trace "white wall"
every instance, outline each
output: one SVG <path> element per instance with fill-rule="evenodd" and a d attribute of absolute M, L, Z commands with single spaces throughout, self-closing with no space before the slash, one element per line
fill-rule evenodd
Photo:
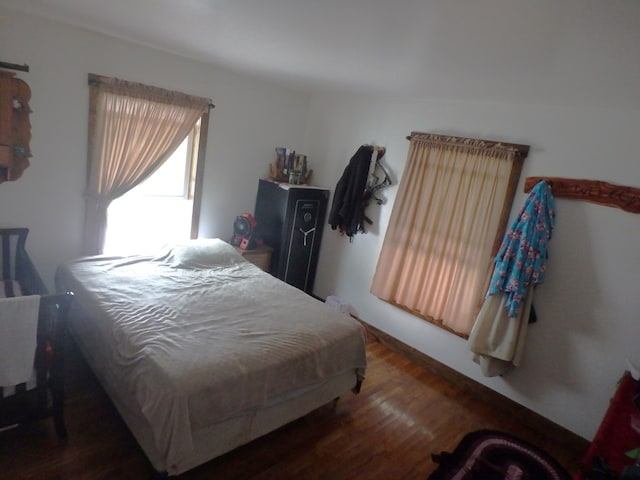
<path fill-rule="evenodd" d="M 591 46 L 575 41 L 556 46 L 547 64 L 540 61 L 535 65 L 549 92 L 546 98 L 541 87 L 524 96 L 528 103 L 518 103 L 518 82 L 502 94 L 488 84 L 472 91 L 493 93 L 481 98 L 407 100 L 321 92 L 310 96 L 175 56 L 19 14 L 0 8 L 0 60 L 31 65 L 31 73 L 20 74 L 32 87 L 32 165 L 18 182 L 0 184 L 0 225 L 31 227 L 28 249 L 49 284 L 56 265 L 81 253 L 88 103 L 88 72 L 129 79 L 211 98 L 214 103 L 209 136 L 201 226 L 201 235 L 229 237 L 233 216 L 253 209 L 257 181 L 267 170 L 275 146 L 285 145 L 308 153 L 316 183 L 333 188 L 352 154 L 362 142 L 387 146 L 386 161 L 394 177 L 394 186 L 383 192 L 389 201 L 382 207 L 372 206 L 368 212 L 376 224 L 352 243 L 326 228 L 315 290 L 318 295 L 338 294 L 350 303 L 355 314 L 419 350 L 587 438 L 593 435 L 628 357 L 640 363 L 638 350 L 640 298 L 638 294 L 640 217 L 616 209 L 567 200 L 557 200 L 558 223 L 553 237 L 546 283 L 538 289 L 536 304 L 539 322 L 531 327 L 523 366 L 503 378 L 485 379 L 471 360 L 465 341 L 380 301 L 368 291 L 408 148 L 405 138 L 412 130 L 493 139 L 532 145 L 522 177 L 537 175 L 596 179 L 640 187 L 640 169 L 636 139 L 640 122 L 637 43 L 629 22 L 598 22 Z M 553 68 L 567 60 L 588 82 L 589 89 L 574 88 Z M 521 185 L 514 204 L 517 211 L 524 198 Z M 581 39 L 587 31 L 572 22 Z M 622 50 L 633 42 L 635 51 Z M 448 63 L 448 75 L 457 75 Z M 555 81 L 564 88 L 553 91 Z M 536 83 L 533 77 L 524 88 Z"/>
<path fill-rule="evenodd" d="M 258 180 L 268 172 L 268 163 L 274 160 L 274 146 L 285 145 L 298 149 L 303 136 L 310 94 L 279 87 L 179 57 L 0 8 L 0 59 L 6 62 L 30 65 L 30 72 L 17 74 L 31 86 L 32 160 L 22 178 L 15 182 L 6 182 L 0 185 L 0 226 L 24 226 L 32 229 L 26 245 L 46 282 L 52 286 L 54 270 L 61 262 L 80 255 L 84 214 L 83 191 L 85 186 L 88 102 L 87 73 L 93 73 L 137 81 L 212 99 L 216 107 L 211 113 L 206 160 L 200 235 L 230 238 L 233 218 L 240 213 L 253 210 Z"/>
<path fill-rule="evenodd" d="M 499 24 L 496 51 L 479 51 L 466 43 L 467 35 L 453 41 L 446 63 L 430 62 L 435 76 L 447 82 L 446 97 L 435 99 L 406 99 L 364 95 L 313 92 L 305 141 L 305 151 L 317 166 L 314 179 L 333 188 L 350 158 L 361 143 L 372 143 L 387 147 L 386 162 L 394 177 L 394 186 L 382 192 L 389 200 L 381 207 L 373 205 L 367 211 L 375 222 L 367 234 L 357 235 L 352 243 L 329 229 L 324 233 L 315 291 L 319 295 L 337 294 L 350 304 L 354 314 L 407 344 L 588 439 L 594 435 L 628 359 L 640 364 L 640 297 L 637 286 L 640 280 L 640 216 L 613 208 L 557 198 L 557 223 L 551 243 L 546 282 L 537 289 L 535 303 L 539 321 L 530 326 L 523 365 L 500 378 L 484 378 L 462 339 L 379 300 L 368 292 L 410 143 L 405 138 L 412 130 L 489 139 L 531 145 L 511 215 L 513 219 L 525 199 L 522 186 L 526 176 L 553 176 L 601 180 L 640 188 L 640 158 L 637 151 L 640 128 L 640 10 L 635 2 L 595 2 L 563 5 L 552 19 L 542 13 L 522 21 L 539 23 L 532 31 L 548 31 L 545 38 L 532 37 L 528 40 L 542 48 L 521 50 L 538 54 L 522 58 L 517 45 L 521 24 Z M 412 50 L 418 63 L 430 45 L 417 43 Z M 476 66 L 481 74 L 474 77 L 466 66 Z M 445 43 L 453 38 L 441 31 Z M 499 60 L 497 69 L 485 68 Z M 426 89 L 433 77 L 424 78 Z"/>
<path fill-rule="evenodd" d="M 640 161 L 637 153 L 640 113 L 637 102 L 626 108 L 605 108 L 608 82 L 604 79 L 598 106 L 571 106 L 535 104 L 441 100 L 405 100 L 343 94 L 313 93 L 305 149 L 319 167 L 314 174 L 317 181 L 333 189 L 353 153 L 365 142 L 388 147 L 385 161 L 394 176 L 394 186 L 381 192 L 389 200 L 381 207 L 372 204 L 367 211 L 375 222 L 367 234 L 357 235 L 352 243 L 328 227 L 324 235 L 315 287 L 317 295 L 337 294 L 351 305 L 352 312 L 365 321 L 439 361 L 501 393 L 588 439 L 594 434 L 628 358 L 640 363 L 638 344 L 640 337 L 638 284 L 640 280 L 640 217 L 617 209 L 564 199 L 557 199 L 557 224 L 551 243 L 546 282 L 537 289 L 535 304 L 539 321 L 530 327 L 523 366 L 500 378 L 486 379 L 473 361 L 464 340 L 374 298 L 369 289 L 409 145 L 405 137 L 412 131 L 451 134 L 531 145 L 512 212 L 512 219 L 524 202 L 523 183 L 526 176 L 558 176 L 593 179 L 640 187 Z"/>

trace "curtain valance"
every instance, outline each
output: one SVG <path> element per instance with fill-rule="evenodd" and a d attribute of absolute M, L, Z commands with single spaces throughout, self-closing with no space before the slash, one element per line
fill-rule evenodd
<path fill-rule="evenodd" d="M 412 142 L 424 144 L 433 147 L 445 148 L 461 152 L 466 152 L 472 154 L 481 154 L 490 155 L 495 157 L 509 155 L 523 159 L 528 155 L 529 149 L 529 145 L 524 145 L 469 138 L 459 137 L 429 133 L 413 132 L 406 138 Z"/>
<path fill-rule="evenodd" d="M 101 91 L 122 95 L 133 98 L 137 98 L 149 101 L 181 106 L 189 108 L 200 108 L 203 112 L 207 109 L 214 106 L 209 98 L 190 95 L 180 92 L 167 90 L 162 88 L 143 84 L 111 77 L 107 77 L 94 74 L 88 74 L 88 83 L 90 87 L 99 89 Z"/>

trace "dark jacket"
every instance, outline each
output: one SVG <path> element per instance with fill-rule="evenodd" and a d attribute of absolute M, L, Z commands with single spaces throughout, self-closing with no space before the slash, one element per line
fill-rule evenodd
<path fill-rule="evenodd" d="M 362 145 L 353 156 L 336 186 L 329 217 L 329 223 L 333 230 L 339 228 L 340 232 L 351 237 L 359 231 L 365 231 L 362 223 L 364 219 L 365 197 L 365 192 L 372 154 L 372 148 Z"/>

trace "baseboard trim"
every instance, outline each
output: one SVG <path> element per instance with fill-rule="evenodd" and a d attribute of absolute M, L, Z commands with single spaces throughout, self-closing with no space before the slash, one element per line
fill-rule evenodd
<path fill-rule="evenodd" d="M 388 348 L 402 355 L 409 360 L 451 383 L 465 392 L 501 411 L 505 411 L 519 418 L 521 422 L 529 428 L 544 435 L 561 436 L 579 444 L 583 443 L 585 451 L 589 445 L 589 441 L 580 436 L 523 406 L 503 395 L 479 383 L 421 352 L 407 345 L 396 338 L 370 325 L 356 317 L 366 328 L 368 336 Z"/>

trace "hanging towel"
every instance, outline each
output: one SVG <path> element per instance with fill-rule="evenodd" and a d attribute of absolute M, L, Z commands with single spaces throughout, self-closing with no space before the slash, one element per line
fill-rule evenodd
<path fill-rule="evenodd" d="M 8 387 L 27 382 L 31 376 L 33 368 L 36 346 L 37 328 L 40 299 L 38 295 L 0 299 L 0 387 Z"/>
<path fill-rule="evenodd" d="M 548 254 L 547 248 L 555 222 L 554 200 L 549 184 L 540 181 L 532 190 L 519 214 L 506 235 L 495 259 L 495 265 L 486 299 L 469 336 L 469 348 L 474 354 L 474 360 L 481 365 L 484 376 L 502 375 L 512 365 L 519 365 L 523 349 L 532 301 L 534 287 L 543 282 Z"/>

